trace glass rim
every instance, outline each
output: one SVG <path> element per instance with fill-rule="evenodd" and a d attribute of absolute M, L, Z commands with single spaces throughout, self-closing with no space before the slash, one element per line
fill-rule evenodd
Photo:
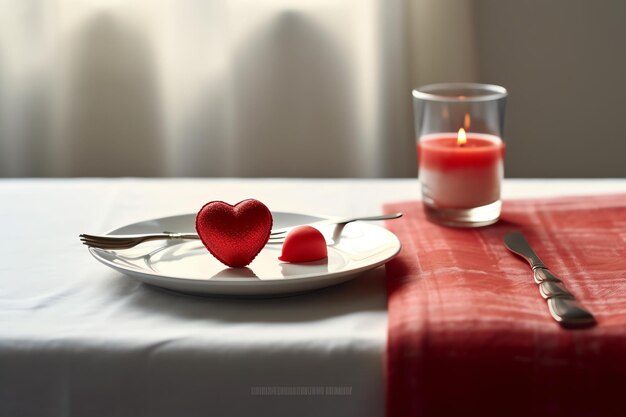
<path fill-rule="evenodd" d="M 476 83 L 438 83 L 425 85 L 412 90 L 412 94 L 414 98 L 423 100 L 445 102 L 477 102 L 498 100 L 508 96 L 508 91 L 502 86 L 492 84 Z M 474 90 L 486 93 L 486 94 L 467 96 L 455 96 L 440 94 L 446 90 L 454 90 L 461 89 Z"/>

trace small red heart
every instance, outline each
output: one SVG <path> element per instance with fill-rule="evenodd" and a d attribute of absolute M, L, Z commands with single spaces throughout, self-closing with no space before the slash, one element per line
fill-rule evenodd
<path fill-rule="evenodd" d="M 273 222 L 271 213 L 267 207 L 259 201 L 254 199 L 249 199 L 240 202 L 233 206 L 221 201 L 213 201 L 205 204 L 196 216 L 196 229 L 201 240 L 210 253 L 223 263 L 231 267 L 243 267 L 251 263 L 267 242 L 270 235 Z"/>
<path fill-rule="evenodd" d="M 279 259 L 284 262 L 301 263 L 315 261 L 327 258 L 328 255 L 326 242 L 324 237 L 321 232 L 313 227 L 305 225 L 294 228 L 287 235 L 285 241 L 282 247 L 282 253 Z"/>

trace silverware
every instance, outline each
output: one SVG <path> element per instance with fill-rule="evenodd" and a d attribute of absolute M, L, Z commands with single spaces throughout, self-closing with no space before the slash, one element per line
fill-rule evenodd
<path fill-rule="evenodd" d="M 549 270 L 530 246 L 521 232 L 513 232 L 508 234 L 504 238 L 505 246 L 513 253 L 523 258 L 530 264 L 535 282 L 539 285 L 539 290 L 541 295 L 547 302 L 550 313 L 555 320 L 565 327 L 586 327 L 595 325 L 596 321 L 593 315 L 581 305 L 567 289 L 564 283 L 555 275 Z"/>
<path fill-rule="evenodd" d="M 119 235 L 97 235 L 83 234 L 79 235 L 81 241 L 87 246 L 104 249 L 128 249 L 148 241 L 159 240 L 184 240 L 199 239 L 198 235 L 194 233 L 181 233 L 161 232 L 163 233 L 145 234 Z M 403 213 L 393 213 L 393 214 L 370 216 L 352 217 L 347 218 L 329 219 L 307 224 L 312 226 L 333 225 L 331 224 L 342 225 L 356 221 L 364 221 L 387 220 L 395 219 L 401 217 Z M 298 225 L 272 230 L 268 243 L 271 244 L 283 243 L 288 232 Z"/>

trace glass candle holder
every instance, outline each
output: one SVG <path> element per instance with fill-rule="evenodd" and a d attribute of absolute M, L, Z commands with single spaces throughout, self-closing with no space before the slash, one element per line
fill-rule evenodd
<path fill-rule="evenodd" d="M 499 219 L 501 208 L 500 194 L 504 168 L 503 163 L 505 147 L 502 137 L 507 92 L 505 88 L 495 85 L 468 83 L 448 83 L 427 85 L 413 91 L 414 112 L 415 118 L 419 175 L 425 212 L 430 221 L 449 226 L 458 227 L 480 227 L 495 223 Z"/>

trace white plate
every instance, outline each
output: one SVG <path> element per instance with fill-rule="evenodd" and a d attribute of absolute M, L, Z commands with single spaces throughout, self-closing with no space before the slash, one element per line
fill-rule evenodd
<path fill-rule="evenodd" d="M 338 239 L 333 243 L 332 238 L 335 226 L 320 227 L 329 244 L 327 260 L 301 264 L 285 263 L 278 260 L 282 245 L 267 245 L 247 268 L 230 268 L 222 264 L 209 253 L 200 241 L 158 241 L 146 243 L 131 249 L 112 251 L 90 248 L 90 252 L 97 260 L 114 269 L 142 282 L 175 291 L 203 295 L 262 297 L 300 293 L 341 283 L 354 278 L 361 272 L 378 267 L 393 258 L 400 250 L 401 246 L 397 237 L 387 229 L 370 223 L 356 222 L 346 225 Z M 162 232 L 194 232 L 195 213 L 137 222 L 111 231 L 109 235 Z M 274 228 L 289 226 L 313 222 L 323 218 L 293 213 L 273 212 Z"/>

